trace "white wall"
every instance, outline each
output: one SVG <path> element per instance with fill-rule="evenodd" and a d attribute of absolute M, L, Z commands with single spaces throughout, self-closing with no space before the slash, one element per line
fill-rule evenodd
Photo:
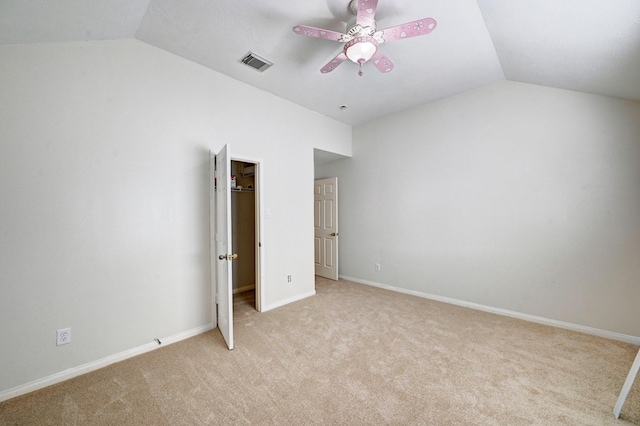
<path fill-rule="evenodd" d="M 340 185 L 340 274 L 358 279 L 633 336 L 640 336 L 640 117 L 640 104 L 616 99 L 511 82 L 504 82 L 361 125 L 353 129 L 353 158 L 318 166 L 316 177 L 338 176 Z M 376 262 L 382 263 L 380 273 L 373 269 Z"/>
<path fill-rule="evenodd" d="M 0 392 L 152 342 L 154 338 L 169 336 L 210 325 L 212 312 L 209 273 L 208 151 L 230 142 L 233 154 L 263 159 L 265 205 L 273 214 L 264 222 L 266 275 L 264 306 L 275 305 L 314 291 L 313 239 L 313 147 L 350 156 L 352 128 L 136 40 L 100 42 L 0 46 L 0 293 Z M 72 344 L 55 347 L 55 329 L 72 327 Z M 287 283 L 286 275 L 293 275 L 293 283 Z"/>

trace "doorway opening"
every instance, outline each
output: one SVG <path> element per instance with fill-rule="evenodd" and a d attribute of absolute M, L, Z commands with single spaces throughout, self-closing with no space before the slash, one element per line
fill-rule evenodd
<path fill-rule="evenodd" d="M 232 287 L 234 311 L 241 315 L 242 311 L 251 310 L 261 311 L 261 285 L 260 250 L 261 246 L 260 229 L 260 212 L 259 163 L 244 159 L 231 158 L 231 223 L 233 252 L 239 255 L 232 263 Z"/>

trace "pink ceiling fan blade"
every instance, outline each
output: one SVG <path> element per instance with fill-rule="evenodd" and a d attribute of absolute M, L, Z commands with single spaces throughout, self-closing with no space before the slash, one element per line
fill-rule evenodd
<path fill-rule="evenodd" d="M 323 73 L 327 73 L 332 71 L 339 65 L 347 59 L 346 55 L 344 51 L 339 54 L 322 68 L 321 67 L 321 72 Z"/>
<path fill-rule="evenodd" d="M 382 42 L 387 42 L 429 34 L 436 28 L 437 24 L 436 20 L 432 18 L 426 18 L 414 21 L 382 30 L 377 33 L 381 34 Z"/>
<path fill-rule="evenodd" d="M 323 29 L 302 25 L 298 25 L 293 28 L 293 32 L 297 34 L 312 37 L 325 39 L 335 41 L 344 42 L 349 41 L 351 37 L 345 34 L 329 30 Z"/>
<path fill-rule="evenodd" d="M 378 0 L 356 0 L 358 4 L 356 23 L 364 27 L 375 27 L 375 21 L 374 17 L 377 9 Z"/>
<path fill-rule="evenodd" d="M 379 48 L 370 60 L 373 64 L 380 72 L 385 73 L 390 72 L 394 68 L 394 64 L 382 53 Z"/>

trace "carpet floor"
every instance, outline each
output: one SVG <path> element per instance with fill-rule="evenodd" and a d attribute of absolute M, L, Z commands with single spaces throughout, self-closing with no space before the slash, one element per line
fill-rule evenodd
<path fill-rule="evenodd" d="M 335 282 L 317 278 L 316 296 L 261 314 L 253 309 L 251 294 L 240 295 L 235 302 L 235 350 L 228 351 L 217 329 L 0 404 L 0 425 L 131 425 L 305 424 L 492 425 L 615 425 L 640 424 L 640 386 L 636 380 L 618 421 L 611 412 L 638 348 L 630 344 L 446 304 L 345 281 Z"/>

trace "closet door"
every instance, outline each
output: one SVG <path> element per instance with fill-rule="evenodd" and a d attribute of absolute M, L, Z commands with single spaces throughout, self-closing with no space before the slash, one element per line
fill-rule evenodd
<path fill-rule="evenodd" d="M 315 248 L 315 274 L 327 278 L 338 281 L 338 187 L 337 177 L 314 181 L 314 226 Z"/>
<path fill-rule="evenodd" d="M 231 194 L 229 145 L 227 143 L 215 157 L 214 192 L 215 210 L 215 231 L 214 236 L 215 250 L 214 254 L 215 272 L 215 283 L 217 307 L 217 325 L 229 349 L 233 349 L 233 312 L 232 269 L 230 263 L 238 256 L 232 252 L 231 217 Z"/>

